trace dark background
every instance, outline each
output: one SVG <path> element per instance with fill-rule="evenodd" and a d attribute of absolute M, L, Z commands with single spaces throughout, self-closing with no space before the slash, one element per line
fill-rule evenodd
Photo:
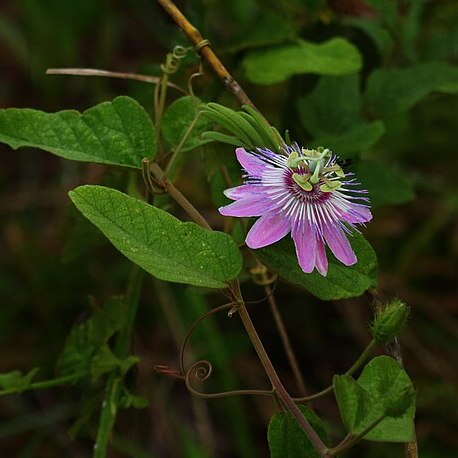
<path fill-rule="evenodd" d="M 385 135 L 371 154 L 394 165 L 412 184 L 416 198 L 401 205 L 384 205 L 374 209 L 374 220 L 364 232 L 378 254 L 380 269 L 378 292 L 384 301 L 398 295 L 413 308 L 407 328 L 400 339 L 405 366 L 418 392 L 417 431 L 421 457 L 452 457 L 458 451 L 457 368 L 457 286 L 458 211 L 456 133 L 458 118 L 458 97 L 435 93 L 423 98 L 404 118 L 391 119 Z M 26 149 L 14 151 L 0 144 L 2 164 L 0 168 L 0 373 L 41 367 L 39 378 L 50 378 L 71 326 L 89 317 L 91 301 L 103 303 L 110 295 L 125 293 L 129 264 L 93 229 L 83 223 L 67 197 L 67 191 L 82 183 L 122 183 L 127 176 L 104 166 L 68 162 L 42 152 Z M 3 1 L 0 7 L 0 107 L 30 107 L 50 112 L 70 108 L 82 110 L 123 93 L 137 98 L 151 113 L 153 85 L 96 77 L 45 76 L 49 67 L 86 67 L 160 75 L 159 66 L 173 46 L 187 42 L 154 1 L 50 0 Z M 223 301 L 221 297 L 176 285 L 160 284 L 150 277 L 145 283 L 132 351 L 142 359 L 131 375 L 131 388 L 151 402 L 146 409 L 121 411 L 116 427 L 111 456 L 153 457 L 268 457 L 266 426 L 276 406 L 261 398 L 193 401 L 181 382 L 153 373 L 154 364 L 175 362 L 185 328 L 200 314 Z M 299 76 L 276 86 L 256 86 L 246 81 L 240 63 L 248 48 L 268 45 L 272 30 L 264 31 L 263 39 L 250 44 L 249 33 L 256 27 L 259 10 L 266 9 L 281 17 L 293 17 L 296 34 L 318 42 L 333 36 L 344 36 L 359 48 L 364 57 L 363 79 L 373 68 L 433 60 L 458 64 L 458 3 L 444 0 L 423 2 L 410 59 L 397 42 L 390 60 L 383 63 L 370 39 L 360 31 L 345 25 L 345 18 L 378 15 L 362 1 L 194 1 L 180 2 L 186 15 L 212 43 L 215 50 L 263 113 L 281 129 L 290 126 L 295 137 L 306 143 L 311 137 L 298 122 L 294 99 L 314 89 L 317 76 Z M 81 385 L 0 397 L 0 457 L 88 457 L 91 453 L 102 389 Z M 328 385 L 334 373 L 342 373 L 350 366 L 369 339 L 367 328 L 372 315 L 370 299 L 365 297 L 328 303 L 321 302 L 298 288 L 279 282 L 275 291 L 311 393 Z M 266 386 L 266 380 L 239 322 L 221 315 L 195 333 L 191 359 L 210 358 L 216 369 L 212 381 L 203 387 L 207 391 Z M 216 225 L 223 224 L 210 199 L 203 165 L 203 152 L 190 151 L 177 185 Z M 251 305 L 254 321 L 286 385 L 294 392 L 295 387 L 266 303 Z M 203 100 L 237 105 L 208 70 L 194 88 Z M 343 433 L 332 395 L 313 404 L 335 442 Z M 404 456 L 402 445 L 363 443 L 345 456 L 390 457 Z M 67 432 L 81 412 L 94 404 L 95 411 L 71 438 Z M 187 67 L 175 77 L 182 85 L 197 67 L 197 59 L 190 59 Z M 246 286 L 245 297 L 254 301 L 263 297 L 262 287 Z M 400 19 L 410 2 L 399 2 Z"/>

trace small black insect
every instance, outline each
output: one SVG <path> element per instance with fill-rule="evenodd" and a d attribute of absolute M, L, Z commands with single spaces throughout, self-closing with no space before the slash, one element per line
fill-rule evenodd
<path fill-rule="evenodd" d="M 349 166 L 353 164 L 354 161 L 351 159 L 342 159 L 338 158 L 336 162 L 340 167 L 344 168 Z"/>

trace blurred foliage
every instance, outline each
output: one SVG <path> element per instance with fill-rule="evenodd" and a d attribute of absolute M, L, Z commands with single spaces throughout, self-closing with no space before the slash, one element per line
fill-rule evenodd
<path fill-rule="evenodd" d="M 401 339 L 405 366 L 418 391 L 417 434 L 422 457 L 453 456 L 458 448 L 456 404 L 458 400 L 458 328 L 456 290 L 458 246 L 458 190 L 456 186 L 457 159 L 454 135 L 458 120 L 458 3 L 452 0 L 400 0 L 386 3 L 375 0 L 214 0 L 177 2 L 269 120 L 303 145 L 326 144 L 354 162 L 347 166 L 371 192 L 375 218 L 364 232 L 379 257 L 379 295 L 401 297 L 412 309 L 407 331 Z M 24 384 L 54 375 L 55 362 L 79 329 L 87 329 L 102 311 L 93 304 L 108 304 L 111 298 L 125 293 L 130 266 L 70 205 L 66 192 L 80 184 L 93 183 L 132 187 L 130 174 L 101 165 L 68 162 L 30 149 L 13 151 L 0 144 L 2 163 L 0 171 L 1 250 L 0 255 L 0 343 L 2 350 L 0 373 L 10 373 Z M 0 13 L 0 108 L 30 107 L 46 111 L 76 109 L 80 111 L 121 94 L 132 96 L 152 113 L 153 85 L 102 78 L 43 75 L 48 67 L 88 67 L 160 75 L 160 64 L 174 45 L 187 45 L 185 38 L 153 0 L 114 1 L 102 0 L 24 0 L 2 2 Z M 268 402 L 244 398 L 203 401 L 191 399 L 183 384 L 153 372 L 153 365 L 174 360 L 186 330 L 197 317 L 222 302 L 218 294 L 145 278 L 132 351 L 141 361 L 127 376 L 123 395 L 127 405 L 143 405 L 132 393 L 138 393 L 149 401 L 148 408 L 121 410 L 113 438 L 113 456 L 201 457 L 268 456 L 265 428 L 276 408 Z M 0 398 L 0 455 L 24 457 L 91 456 L 103 391 L 103 371 L 126 361 L 105 351 L 104 345 L 118 329 L 115 319 L 97 333 L 104 336 L 81 361 L 100 380 L 90 388 L 84 384 Z M 311 393 L 329 384 L 334 373 L 344 373 L 367 340 L 367 324 L 371 317 L 369 300 L 363 298 L 324 303 L 291 284 L 278 283 L 276 293 Z M 219 317 L 203 322 L 191 343 L 190 360 L 207 358 L 213 362 L 216 375 L 203 387 L 206 391 L 258 387 L 263 374 L 238 323 Z M 220 171 L 221 157 L 230 158 L 232 148 L 203 142 L 194 136 L 185 145 L 186 154 L 180 159 L 178 187 L 198 205 L 216 228 L 225 224 L 212 207 L 221 204 L 224 182 Z M 252 306 L 254 321 L 286 385 L 294 392 L 294 384 L 264 302 Z M 192 99 L 177 99 L 178 93 L 171 88 L 164 118 L 165 147 L 175 147 L 185 127 L 174 122 L 174 110 L 192 119 Z M 240 108 L 207 68 L 203 77 L 193 79 L 193 91 L 203 101 L 214 101 Z M 403 457 L 402 445 L 367 443 L 344 456 Z M 334 403 L 326 397 L 314 404 L 319 415 L 330 420 L 326 427 L 332 440 L 345 433 L 337 427 L 339 415 Z M 189 57 L 172 81 L 186 89 L 189 77 L 199 70 L 198 58 Z M 341 64 L 331 71 L 314 71 L 325 57 L 337 58 Z M 260 287 L 246 287 L 247 299 L 257 301 L 265 295 Z M 237 167 L 227 167 L 234 186 L 240 174 Z M 198 132 L 208 128 L 203 120 Z M 29 372 L 39 365 L 41 373 Z"/>

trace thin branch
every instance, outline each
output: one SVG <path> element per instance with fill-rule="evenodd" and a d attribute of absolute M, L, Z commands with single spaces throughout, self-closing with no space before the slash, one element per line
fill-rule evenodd
<path fill-rule="evenodd" d="M 0 391 L 0 396 L 3 396 L 17 393 L 21 393 L 25 391 L 37 390 L 46 389 L 66 384 L 70 384 L 75 382 L 83 378 L 88 376 L 88 372 L 78 373 L 69 375 L 54 379 L 32 383 L 26 387 L 22 389 L 16 387 L 10 388 Z"/>
<path fill-rule="evenodd" d="M 46 74 L 53 75 L 61 75 L 84 76 L 94 76 L 109 77 L 113 78 L 134 80 L 147 83 L 155 84 L 159 84 L 162 78 L 152 76 L 132 73 L 118 72 L 97 69 L 81 68 L 51 68 L 46 70 Z M 175 89 L 186 96 L 187 92 L 179 86 L 173 83 L 168 82 L 167 85 Z"/>
<path fill-rule="evenodd" d="M 202 112 L 198 111 L 196 115 L 192 121 L 189 125 L 185 133 L 181 139 L 178 145 L 174 151 L 165 168 L 165 175 L 168 176 L 172 167 L 172 166 L 180 151 L 186 141 L 189 137 L 197 122 Z"/>
<path fill-rule="evenodd" d="M 277 328 L 289 363 L 297 384 L 301 396 L 305 396 L 307 391 L 305 385 L 305 384 L 297 359 L 293 349 L 282 317 L 277 305 L 275 297 L 269 285 L 264 287 L 266 293 L 267 299 Z"/>
<path fill-rule="evenodd" d="M 369 432 L 379 424 L 385 417 L 385 415 L 382 415 L 375 420 L 367 427 L 361 432 L 354 436 L 351 435 L 346 437 L 341 443 L 332 449 L 328 449 L 327 451 L 330 456 L 334 456 L 342 453 L 350 448 L 362 439 Z"/>
<path fill-rule="evenodd" d="M 173 184 L 171 181 L 165 178 L 165 174 L 163 170 L 155 163 L 151 163 L 150 167 L 151 171 L 156 179 L 163 184 L 164 188 L 171 196 L 188 214 L 197 224 L 206 229 L 212 229 L 208 223 L 197 210 L 186 198 Z"/>
<path fill-rule="evenodd" d="M 191 43 L 195 46 L 196 50 L 213 70 L 227 88 L 231 91 L 241 104 L 249 105 L 254 107 L 254 105 L 240 85 L 230 74 L 219 59 L 212 50 L 208 41 L 204 39 L 200 33 L 187 19 L 171 0 L 157 0 L 158 2 L 171 17 L 183 32 Z"/>

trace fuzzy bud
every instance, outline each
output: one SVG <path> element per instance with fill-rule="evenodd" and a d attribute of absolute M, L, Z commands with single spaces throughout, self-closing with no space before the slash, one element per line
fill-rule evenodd
<path fill-rule="evenodd" d="M 395 299 L 385 306 L 381 312 L 377 313 L 371 327 L 371 332 L 374 339 L 379 343 L 387 343 L 393 341 L 396 335 L 400 333 L 406 322 L 409 314 L 410 309 L 400 299 Z"/>

